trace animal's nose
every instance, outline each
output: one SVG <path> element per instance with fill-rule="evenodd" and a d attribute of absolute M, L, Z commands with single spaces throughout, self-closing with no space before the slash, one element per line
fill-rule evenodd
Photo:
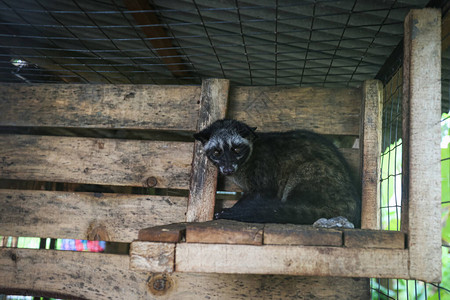
<path fill-rule="evenodd" d="M 221 168 L 221 173 L 226 176 L 231 175 L 235 172 L 235 169 L 232 167 L 225 167 Z"/>

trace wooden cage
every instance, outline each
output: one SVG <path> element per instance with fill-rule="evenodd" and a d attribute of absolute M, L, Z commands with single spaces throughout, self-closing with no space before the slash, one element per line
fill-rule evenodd
<path fill-rule="evenodd" d="M 361 89 L 254 87 L 230 86 L 228 80 L 208 79 L 200 86 L 0 84 L 0 126 L 22 133 L 25 127 L 36 134 L 3 134 L 0 139 L 0 177 L 3 181 L 0 192 L 0 235 L 99 240 L 131 244 L 130 255 L 7 248 L 0 248 L 0 291 L 95 299 L 117 298 L 130 299 L 161 297 L 170 299 L 239 298 L 244 294 L 255 297 L 260 293 L 288 299 L 301 290 L 323 298 L 335 293 L 345 294 L 350 300 L 368 294 L 368 282 L 354 277 L 401 278 L 438 282 L 441 276 L 440 199 L 439 141 L 441 40 L 439 11 L 432 9 L 414 10 L 408 15 L 405 25 L 404 95 L 403 105 L 404 193 L 402 208 L 402 232 L 379 231 L 379 160 L 381 136 L 382 85 L 376 80 L 366 81 Z M 323 134 L 359 138 L 359 147 L 342 148 L 343 153 L 361 177 L 363 198 L 362 229 L 348 230 L 319 230 L 306 226 L 220 222 L 197 223 L 213 219 L 217 186 L 217 172 L 207 161 L 199 147 L 189 136 L 214 120 L 225 116 L 241 120 L 258 127 L 259 131 L 279 131 L 295 129 L 309 129 Z M 48 191 L 20 188 L 23 181 L 103 185 L 118 187 L 146 187 L 189 191 L 189 196 L 147 195 L 113 193 L 63 191 Z M 100 138 L 89 134 L 104 130 L 126 130 L 128 138 Z M 161 131 L 182 134 L 166 134 L 164 138 L 139 139 L 143 133 L 154 135 Z M 224 181 L 221 190 L 234 190 L 231 185 Z M 335 289 L 317 290 L 318 285 Z"/>

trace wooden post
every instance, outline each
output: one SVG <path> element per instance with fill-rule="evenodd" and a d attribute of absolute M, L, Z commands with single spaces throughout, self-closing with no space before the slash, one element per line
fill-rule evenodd
<path fill-rule="evenodd" d="M 382 133 L 382 106 L 383 102 L 382 91 L 382 83 L 377 80 L 369 80 L 364 82 L 363 89 L 363 99 L 361 107 L 360 151 L 361 155 L 361 165 L 360 169 L 362 188 L 362 221 L 361 228 L 366 229 L 380 229 L 380 211 L 379 206 L 380 188 L 379 184 L 380 168 L 381 141 Z"/>
<path fill-rule="evenodd" d="M 402 222 L 402 229 L 408 231 L 409 267 L 410 277 L 429 282 L 439 282 L 441 278 L 441 239 L 440 216 L 441 194 L 440 151 L 441 77 L 441 13 L 439 9 L 428 9 L 412 10 L 406 18 L 405 23 L 403 80 L 403 166 L 402 207 L 403 211 Z"/>
<path fill-rule="evenodd" d="M 204 154 L 202 144 L 196 140 L 194 148 L 194 154 L 192 166 L 192 171 L 190 188 L 190 192 L 186 217 L 187 222 L 199 222 L 213 220 L 218 171 L 207 159 L 206 155 Z M 207 79 L 202 82 L 202 87 L 200 105 L 199 119 L 197 129 L 202 130 L 213 122 L 217 120 L 225 117 L 227 107 L 229 86 L 229 81 L 222 79 Z"/>

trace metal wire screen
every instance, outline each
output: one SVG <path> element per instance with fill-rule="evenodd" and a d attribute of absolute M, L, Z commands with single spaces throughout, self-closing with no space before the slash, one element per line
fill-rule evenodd
<path fill-rule="evenodd" d="M 394 74 L 387 82 L 384 87 L 383 130 L 381 161 L 381 169 L 380 186 L 381 190 L 380 203 L 380 221 L 381 229 L 397 231 L 401 229 L 401 207 L 402 145 L 402 109 L 401 105 L 402 97 L 402 70 L 400 62 L 400 67 L 394 70 Z M 442 140 L 441 144 L 442 152 L 442 209 L 443 243 L 442 247 L 443 259 L 443 276 L 441 284 L 432 284 L 414 280 L 388 279 L 371 279 L 371 286 L 372 299 L 394 299 L 398 300 L 407 299 L 450 299 L 450 288 L 449 229 L 448 220 L 450 203 L 449 198 L 449 176 L 450 158 L 449 143 L 450 139 L 449 132 L 450 118 L 448 114 L 448 103 L 443 103 L 443 117 L 441 121 L 442 129 Z M 448 65 L 443 63 L 443 92 L 448 92 L 450 72 L 445 72 Z M 448 101 L 448 97 L 442 97 L 444 101 Z"/>
<path fill-rule="evenodd" d="M 305 1 L 285 0 L 246 1 L 240 0 L 159 0 L 149 1 L 127 0 L 79 0 L 61 1 L 39 0 L 0 0 L 0 81 L 15 82 L 122 83 L 179 84 L 192 83 L 199 84 L 204 77 L 226 78 L 239 85 L 292 85 L 341 87 L 346 86 L 359 86 L 363 80 L 374 78 L 386 59 L 401 40 L 403 19 L 410 8 L 423 8 L 429 0 L 402 1 L 310 0 Z"/>

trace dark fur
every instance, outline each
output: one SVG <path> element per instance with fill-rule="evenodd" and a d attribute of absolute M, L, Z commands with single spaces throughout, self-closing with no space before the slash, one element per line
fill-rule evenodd
<path fill-rule="evenodd" d="M 360 227 L 360 197 L 348 165 L 341 154 L 333 144 L 323 136 L 304 130 L 272 133 L 254 133 L 255 129 L 235 120 L 220 120 L 193 136 L 204 144 L 208 158 L 219 168 L 222 174 L 228 175 L 244 190 L 244 195 L 233 207 L 218 214 L 218 218 L 232 219 L 240 221 L 266 223 L 278 223 L 311 224 L 320 218 L 330 218 L 338 216 L 344 216 L 357 227 Z"/>

